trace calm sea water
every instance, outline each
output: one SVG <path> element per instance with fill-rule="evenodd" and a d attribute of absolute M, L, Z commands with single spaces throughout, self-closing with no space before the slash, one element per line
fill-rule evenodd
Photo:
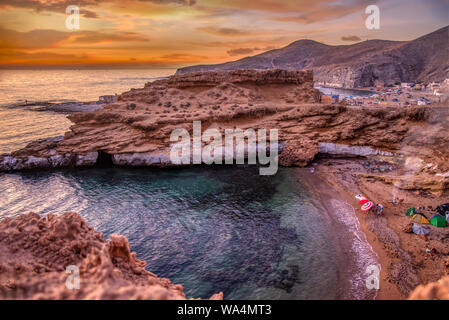
<path fill-rule="evenodd" d="M 30 101 L 96 101 L 100 96 L 104 95 L 119 94 L 132 88 L 138 88 L 143 87 L 145 83 L 160 77 L 165 77 L 174 74 L 175 69 L 109 69 L 105 70 L 99 69 L 78 69 L 58 70 L 38 69 L 36 70 L 0 70 L 0 105 L 10 104 L 19 102 Z"/>
<path fill-rule="evenodd" d="M 282 168 L 275 177 L 259 176 L 257 167 L 248 166 L 244 167 L 214 167 L 167 171 L 143 169 L 105 168 L 11 174 L 0 176 L 0 217 L 14 216 L 24 212 L 34 211 L 43 214 L 77 211 L 94 227 L 107 235 L 114 233 L 122 234 L 128 237 L 132 250 L 137 252 L 139 258 L 148 262 L 147 268 L 158 275 L 183 285 L 188 296 L 205 298 L 216 292 L 223 291 L 227 299 L 334 299 L 338 297 L 339 276 L 333 228 L 320 205 L 306 190 L 296 169 Z"/>
<path fill-rule="evenodd" d="M 0 70 L 0 154 L 8 153 L 26 146 L 30 142 L 34 140 L 63 135 L 69 128 L 72 123 L 68 120 L 64 114 L 58 113 L 33 111 L 24 107 L 12 107 L 16 104 L 27 102 L 97 101 L 99 96 L 125 92 L 132 88 L 142 88 L 145 83 L 161 77 L 172 75 L 175 71 L 174 69 L 118 69 L 114 70 Z"/>

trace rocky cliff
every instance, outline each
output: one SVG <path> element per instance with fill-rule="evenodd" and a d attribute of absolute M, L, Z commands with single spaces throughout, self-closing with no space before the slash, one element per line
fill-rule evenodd
<path fill-rule="evenodd" d="M 412 291 L 408 298 L 410 300 L 449 300 L 449 276 L 446 276 L 439 280 L 440 281 L 430 283 L 425 285 L 420 285 Z"/>
<path fill-rule="evenodd" d="M 254 69 L 270 69 L 274 68 L 291 69 L 310 69 L 314 71 L 316 81 L 324 85 L 342 87 L 369 87 L 377 84 L 388 85 L 397 82 L 422 82 L 441 81 L 448 77 L 449 67 L 449 25 L 436 31 L 412 41 L 397 41 L 371 40 L 349 45 L 330 46 L 311 40 L 299 40 L 285 47 L 235 61 L 213 65 L 201 65 L 182 68 L 177 71 L 178 74 L 192 72 L 217 70 Z"/>
<path fill-rule="evenodd" d="M 446 189 L 449 184 L 449 165 L 446 160 L 449 156 L 449 110 L 447 106 L 405 107 L 399 109 L 394 107 L 351 107 L 343 105 L 327 105 L 317 103 L 319 92 L 313 88 L 313 75 L 311 71 L 268 70 L 264 71 L 244 70 L 191 73 L 149 83 L 143 89 L 134 89 L 120 95 L 118 101 L 97 111 L 73 114 L 69 118 L 75 123 L 62 139 L 54 139 L 34 142 L 10 155 L 0 157 L 0 171 L 38 168 L 99 165 L 106 164 L 137 166 L 170 166 L 170 135 L 173 130 L 181 128 L 192 134 L 193 120 L 201 121 L 203 131 L 215 127 L 223 136 L 226 129 L 278 129 L 281 150 L 279 161 L 282 166 L 307 166 L 318 156 L 357 156 L 361 157 L 384 156 L 394 159 L 401 170 L 382 178 L 388 183 L 393 183 L 404 189 L 423 189 L 435 192 Z"/>
<path fill-rule="evenodd" d="M 104 238 L 103 234 L 95 231 L 76 213 L 65 213 L 59 216 L 47 215 L 44 219 L 34 212 L 13 218 L 5 218 L 0 221 L 0 299 L 155 299 L 159 300 L 166 299 L 174 300 L 186 299 L 182 285 L 172 283 L 168 279 L 160 278 L 145 269 L 146 262 L 137 259 L 136 254 L 130 251 L 128 240 L 123 236 L 111 235 L 108 243 Z M 76 272 L 73 266 L 79 269 L 79 284 L 73 278 Z M 211 299 L 223 299 L 223 294 L 212 295 Z"/>

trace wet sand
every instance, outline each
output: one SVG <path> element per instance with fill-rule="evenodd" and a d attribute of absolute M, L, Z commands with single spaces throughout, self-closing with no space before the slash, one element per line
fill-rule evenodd
<path fill-rule="evenodd" d="M 300 169 L 302 176 L 308 187 L 320 201 L 332 223 L 334 235 L 333 235 L 337 242 L 335 246 L 339 257 L 338 265 L 340 266 L 339 275 L 341 286 L 339 292 L 339 299 L 375 299 L 378 294 L 378 290 L 372 289 L 371 290 L 366 287 L 366 278 L 369 274 L 365 273 L 367 267 L 371 265 L 375 265 L 380 267 L 379 258 L 371 246 L 364 233 L 356 216 L 353 208 L 348 202 L 344 194 L 335 188 L 316 174 L 310 172 L 310 168 Z"/>

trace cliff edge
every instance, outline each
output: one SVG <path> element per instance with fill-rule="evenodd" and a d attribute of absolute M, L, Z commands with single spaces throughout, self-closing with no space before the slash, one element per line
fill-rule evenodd
<path fill-rule="evenodd" d="M 34 142 L 10 155 L 0 156 L 0 171 L 103 165 L 168 167 L 176 165 L 170 159 L 171 146 L 170 135 L 176 129 L 184 129 L 192 135 L 194 121 L 201 121 L 201 130 L 216 129 L 224 136 L 226 130 L 241 129 L 277 129 L 279 133 L 279 164 L 286 166 L 307 166 L 319 156 L 389 156 L 400 170 L 380 179 L 404 189 L 438 192 L 449 187 L 449 137 L 449 109 L 448 105 L 394 107 L 386 106 L 374 107 L 348 106 L 341 104 L 319 104 L 320 92 L 313 87 L 313 72 L 306 70 L 235 70 L 200 72 L 176 75 L 169 78 L 147 83 L 144 88 L 131 90 L 120 95 L 117 102 L 107 105 L 101 110 L 72 114 L 69 118 L 74 124 L 62 139 L 50 139 Z M 211 141 L 202 141 L 203 147 Z"/>

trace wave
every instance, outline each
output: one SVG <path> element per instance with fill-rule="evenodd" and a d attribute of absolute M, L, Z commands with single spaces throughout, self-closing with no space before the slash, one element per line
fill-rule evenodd
<path fill-rule="evenodd" d="M 332 199 L 331 202 L 332 206 L 335 210 L 338 221 L 342 223 L 353 236 L 351 240 L 351 249 L 356 253 L 352 256 L 356 258 L 356 267 L 350 279 L 352 290 L 355 296 L 350 298 L 357 299 L 367 299 L 371 297 L 374 299 L 377 295 L 377 290 L 373 297 L 372 290 L 367 289 L 366 284 L 366 279 L 368 275 L 366 272 L 369 266 L 377 266 L 381 271 L 381 266 L 378 261 L 378 256 L 368 241 L 366 236 L 362 229 L 354 209 L 350 204 L 340 200 Z"/>

